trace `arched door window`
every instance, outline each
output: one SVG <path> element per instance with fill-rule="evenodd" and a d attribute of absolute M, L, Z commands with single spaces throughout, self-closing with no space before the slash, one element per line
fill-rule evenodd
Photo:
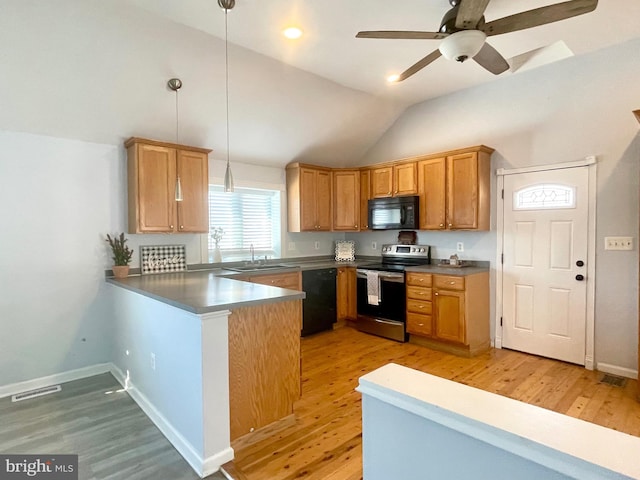
<path fill-rule="evenodd" d="M 514 210 L 556 209 L 571 208 L 575 208 L 576 195 L 575 187 L 557 184 L 536 184 L 519 190 L 514 192 L 514 199 L 513 206 Z"/>

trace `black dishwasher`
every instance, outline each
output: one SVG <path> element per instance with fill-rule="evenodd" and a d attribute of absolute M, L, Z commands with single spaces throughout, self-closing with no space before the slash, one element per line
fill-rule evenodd
<path fill-rule="evenodd" d="M 336 296 L 336 281 L 337 269 L 333 268 L 328 269 L 308 270 L 302 271 L 302 289 L 306 293 L 306 297 L 303 301 L 303 325 L 301 335 L 305 336 L 326 330 L 331 330 L 337 319 Z"/>

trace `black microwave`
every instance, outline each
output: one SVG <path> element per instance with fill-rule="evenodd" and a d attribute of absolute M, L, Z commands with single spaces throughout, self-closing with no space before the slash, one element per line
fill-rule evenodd
<path fill-rule="evenodd" d="M 368 200 L 368 218 L 369 228 L 373 230 L 414 229 L 419 229 L 419 196 L 404 196 L 402 197 L 378 198 Z"/>

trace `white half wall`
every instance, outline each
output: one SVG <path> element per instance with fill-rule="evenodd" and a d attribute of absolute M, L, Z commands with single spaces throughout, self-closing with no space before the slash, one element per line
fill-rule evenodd
<path fill-rule="evenodd" d="M 228 311 L 197 315 L 116 286 L 108 285 L 108 294 L 113 306 L 113 323 L 114 338 L 112 355 L 116 376 L 125 386 L 131 396 L 199 475 L 204 476 L 218 470 L 220 466 L 233 458 L 230 440 L 228 348 Z"/>

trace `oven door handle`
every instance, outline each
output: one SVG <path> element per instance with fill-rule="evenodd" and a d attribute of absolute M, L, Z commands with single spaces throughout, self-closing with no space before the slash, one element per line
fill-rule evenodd
<path fill-rule="evenodd" d="M 378 323 L 386 324 L 390 325 L 394 325 L 402 324 L 402 322 L 389 320 L 386 320 L 378 318 L 374 318 L 373 320 Z"/>
<path fill-rule="evenodd" d="M 405 279 L 404 274 L 402 273 L 387 272 L 383 271 L 378 271 L 378 277 L 380 281 L 387 281 L 399 283 L 404 283 Z M 362 269 L 357 269 L 356 272 L 358 278 L 367 278 L 367 273 L 371 270 Z"/>

